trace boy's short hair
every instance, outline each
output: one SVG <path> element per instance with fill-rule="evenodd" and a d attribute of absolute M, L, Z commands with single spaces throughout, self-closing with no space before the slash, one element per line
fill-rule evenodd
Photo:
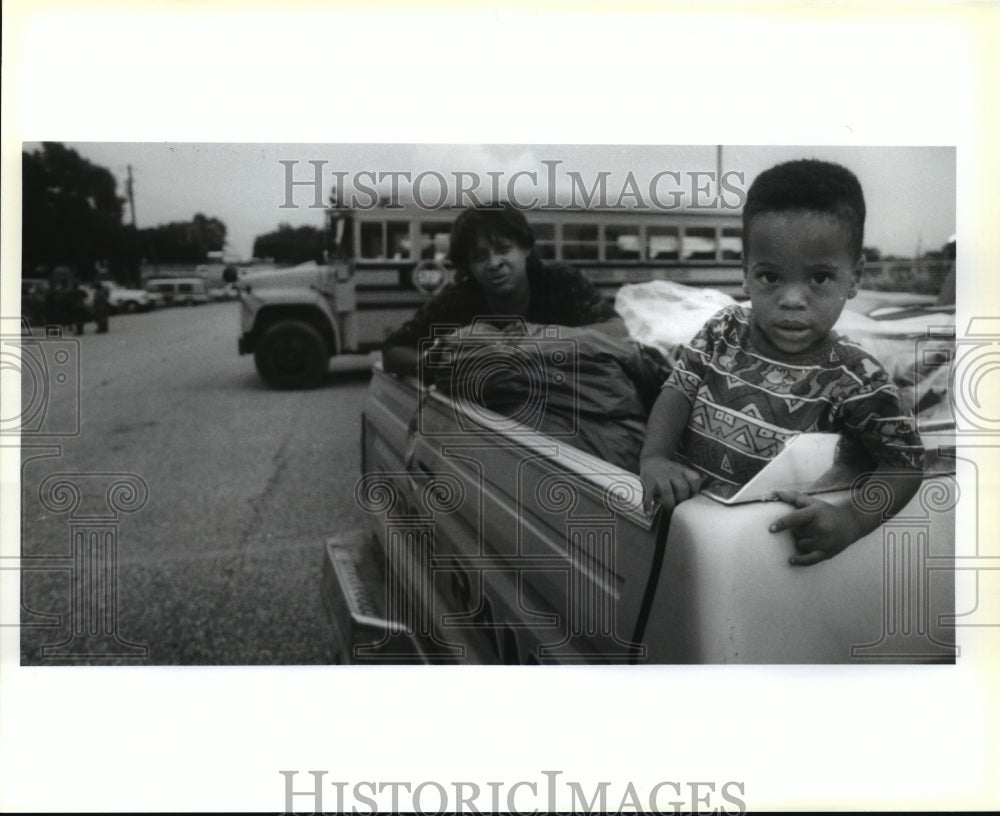
<path fill-rule="evenodd" d="M 801 210 L 829 213 L 841 219 L 849 229 L 853 257 L 858 258 L 862 255 L 866 209 L 862 187 L 856 176 L 848 169 L 838 164 L 812 159 L 801 159 L 778 164 L 761 173 L 754 181 L 748 191 L 743 213 L 743 234 L 744 256 L 749 245 L 749 236 L 752 219 L 762 212 Z"/>
<path fill-rule="evenodd" d="M 460 271 L 468 267 L 468 260 L 477 240 L 481 236 L 488 242 L 493 243 L 500 239 L 505 239 L 513 242 L 523 249 L 530 250 L 534 247 L 535 235 L 523 213 L 508 202 L 477 207 L 470 207 L 460 214 L 453 224 L 450 237 L 448 258 Z"/>

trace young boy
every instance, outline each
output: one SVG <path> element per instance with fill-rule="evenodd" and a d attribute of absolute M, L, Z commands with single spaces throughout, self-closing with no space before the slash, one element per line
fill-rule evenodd
<path fill-rule="evenodd" d="M 841 506 L 792 491 L 779 491 L 777 497 L 797 508 L 771 525 L 771 531 L 792 530 L 799 554 L 790 557 L 791 564 L 809 565 L 834 556 L 902 508 L 916 492 L 922 475 L 923 449 L 912 419 L 902 408 L 896 388 L 878 362 L 864 350 L 832 331 L 848 298 L 855 297 L 864 263 L 862 248 L 865 205 L 861 186 L 853 174 L 841 166 L 810 159 L 780 164 L 762 173 L 749 189 L 743 215 L 744 289 L 752 307 L 729 306 L 711 318 L 684 350 L 664 385 L 649 417 L 640 470 L 647 504 L 657 501 L 668 511 L 697 492 L 707 478 L 735 485 L 744 484 L 781 450 L 783 441 L 799 432 L 836 431 L 861 444 L 877 461 L 872 477 L 887 485 L 891 506 L 866 511 L 852 504 Z"/>

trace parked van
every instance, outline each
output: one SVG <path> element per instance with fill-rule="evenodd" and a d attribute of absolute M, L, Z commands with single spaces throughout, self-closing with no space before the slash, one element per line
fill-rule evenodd
<path fill-rule="evenodd" d="M 175 278 L 154 278 L 147 281 L 146 290 L 152 294 L 159 296 L 164 305 L 191 305 L 209 302 L 205 280 L 200 277 L 177 277 Z"/>

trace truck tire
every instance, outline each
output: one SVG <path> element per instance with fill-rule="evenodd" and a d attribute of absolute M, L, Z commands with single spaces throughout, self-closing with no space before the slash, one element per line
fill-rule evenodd
<path fill-rule="evenodd" d="M 267 384 L 278 389 L 308 389 L 318 386 L 326 373 L 329 355 L 325 341 L 317 331 L 306 323 L 293 320 L 277 322 L 268 328 L 257 342 L 255 352 L 255 364 L 260 375 Z"/>

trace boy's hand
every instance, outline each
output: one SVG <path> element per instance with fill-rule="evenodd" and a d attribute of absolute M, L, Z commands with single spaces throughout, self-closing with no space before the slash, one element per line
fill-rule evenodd
<path fill-rule="evenodd" d="M 769 530 L 775 532 L 788 529 L 792 531 L 799 554 L 789 557 L 791 565 L 811 565 L 835 556 L 861 536 L 855 513 L 848 507 L 835 506 L 812 496 L 792 491 L 783 490 L 774 492 L 778 499 L 793 505 L 797 509 L 778 519 L 770 525 Z"/>
<path fill-rule="evenodd" d="M 702 478 L 697 471 L 664 457 L 649 457 L 640 463 L 640 476 L 644 489 L 643 508 L 647 514 L 651 514 L 655 503 L 659 502 L 667 513 L 671 512 L 677 504 L 693 496 L 700 489 Z"/>

